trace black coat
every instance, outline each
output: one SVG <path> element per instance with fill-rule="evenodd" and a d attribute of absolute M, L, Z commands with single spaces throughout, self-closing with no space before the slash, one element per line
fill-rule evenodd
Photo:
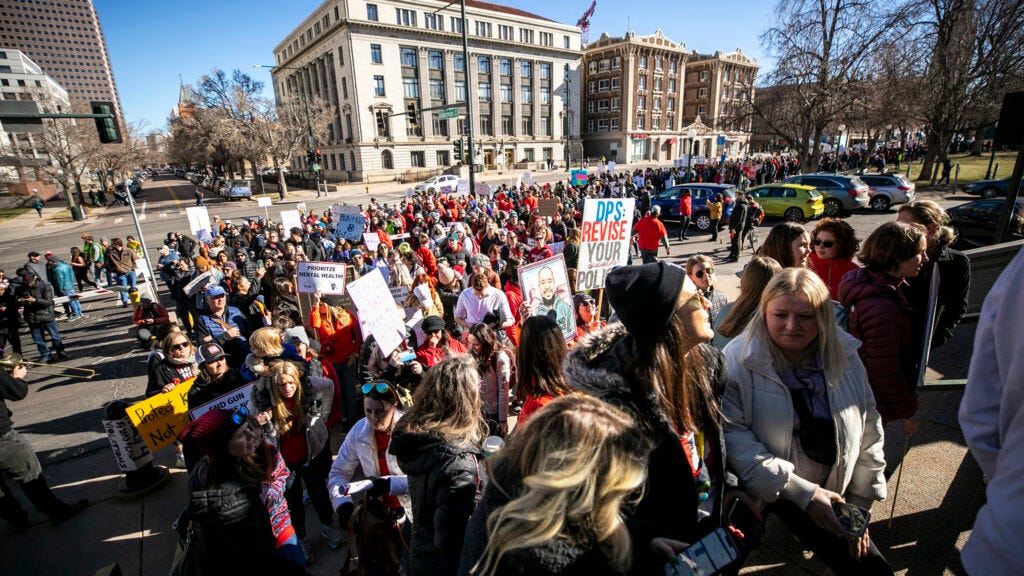
<path fill-rule="evenodd" d="M 11 417 L 13 412 L 6 406 L 6 400 L 18 401 L 23 399 L 27 396 L 28 386 L 25 380 L 18 378 L 13 378 L 6 370 L 0 369 L 0 436 L 4 435 L 12 429 L 13 425 Z"/>
<path fill-rule="evenodd" d="M 939 248 L 935 258 L 924 265 L 917 277 L 905 279 L 909 286 L 907 290 L 908 301 L 915 306 L 912 317 L 913 341 L 918 344 L 924 340 L 924 328 L 928 314 L 927 305 L 933 271 L 938 268 L 940 280 L 937 301 L 935 328 L 931 344 L 932 348 L 940 346 L 950 339 L 954 330 L 967 312 L 971 272 L 969 259 L 961 252 L 950 249 L 944 245 Z M 920 357 L 920 344 L 918 347 L 917 357 Z"/>
<path fill-rule="evenodd" d="M 748 217 L 748 204 L 744 201 L 737 201 L 729 217 L 729 230 L 732 231 L 734 230 L 742 232 L 747 225 Z"/>
<path fill-rule="evenodd" d="M 484 481 L 481 474 L 482 453 L 476 448 L 458 448 L 446 444 L 438 433 L 396 433 L 392 438 L 389 449 L 407 476 L 415 521 L 412 531 L 409 571 L 410 576 L 435 576 L 455 575 L 458 570 L 467 523 L 480 497 Z"/>
<path fill-rule="evenodd" d="M 36 298 L 34 302 L 23 304 L 23 312 L 25 320 L 29 325 L 39 325 L 48 323 L 55 319 L 54 304 L 54 296 L 52 287 L 42 279 L 38 279 L 33 287 L 22 283 L 15 291 L 16 298 L 21 298 L 29 296 Z"/>

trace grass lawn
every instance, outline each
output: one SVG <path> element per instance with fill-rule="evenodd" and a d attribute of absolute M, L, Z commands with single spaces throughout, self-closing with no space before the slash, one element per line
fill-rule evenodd
<path fill-rule="evenodd" d="M 22 214 L 31 210 L 31 207 L 24 207 L 20 208 L 0 208 L 0 222 L 10 219 L 14 218 Z"/>
<path fill-rule="evenodd" d="M 953 167 L 951 179 L 956 175 L 956 166 L 961 166 L 958 180 L 960 184 L 984 179 L 991 156 L 990 152 L 979 156 L 971 156 L 967 154 L 958 154 L 950 156 Z M 998 165 L 997 179 L 1011 176 L 1017 155 L 1016 151 L 996 152 L 993 168 Z M 912 164 L 911 178 L 917 178 L 920 170 L 920 162 Z M 901 171 L 905 174 L 906 168 L 904 164 Z"/>

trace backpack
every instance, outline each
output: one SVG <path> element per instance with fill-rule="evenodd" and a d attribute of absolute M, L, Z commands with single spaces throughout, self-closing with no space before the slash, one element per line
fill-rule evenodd
<path fill-rule="evenodd" d="M 358 565 L 354 570 L 349 567 L 353 556 L 352 548 L 348 546 L 348 554 L 339 574 L 343 576 L 399 576 L 403 551 L 407 546 L 401 532 L 401 528 L 397 521 L 392 518 L 392 513 L 379 497 L 365 497 L 356 507 L 349 527 L 348 542 L 354 542 L 358 555 Z"/>

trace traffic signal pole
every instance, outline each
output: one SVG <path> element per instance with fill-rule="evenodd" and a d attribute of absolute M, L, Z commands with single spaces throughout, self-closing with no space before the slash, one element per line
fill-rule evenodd
<path fill-rule="evenodd" d="M 469 156 L 469 193 L 475 194 L 475 173 L 474 175 L 475 161 L 473 139 L 473 132 L 472 109 L 471 103 L 472 99 L 472 83 L 468 81 L 470 76 L 469 70 L 470 62 L 468 55 L 468 39 L 467 32 L 468 24 L 466 16 L 466 9 L 465 0 L 460 0 L 462 48 L 463 58 L 465 68 L 464 72 L 467 80 L 466 111 L 466 120 L 464 124 L 466 128 L 467 148 Z"/>

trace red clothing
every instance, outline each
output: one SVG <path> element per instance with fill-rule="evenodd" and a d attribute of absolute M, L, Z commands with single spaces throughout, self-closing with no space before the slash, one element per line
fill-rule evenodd
<path fill-rule="evenodd" d="M 530 195 L 524 198 L 523 197 L 521 204 L 529 209 L 529 211 L 531 214 L 536 212 L 538 204 L 538 199 L 534 196 Z"/>
<path fill-rule="evenodd" d="M 448 357 L 448 354 L 443 347 L 438 347 L 428 346 L 426 342 L 417 349 L 416 354 L 416 361 L 426 368 L 433 366 Z M 454 338 L 449 338 L 448 345 L 448 349 L 452 355 L 465 354 L 467 351 L 464 345 Z"/>
<path fill-rule="evenodd" d="M 317 331 L 318 340 L 321 344 L 321 357 L 333 364 L 342 364 L 348 361 L 351 355 L 358 354 L 362 343 L 361 334 L 357 321 L 349 312 L 343 309 L 340 321 L 328 322 L 325 317 L 321 315 L 319 307 L 314 307 L 309 316 L 308 325 Z"/>
<path fill-rule="evenodd" d="M 380 243 L 387 245 L 389 248 L 393 248 L 393 243 L 389 236 L 384 229 L 379 228 L 375 231 L 379 239 Z"/>
<path fill-rule="evenodd" d="M 434 278 L 437 278 L 437 261 L 432 251 L 428 247 L 422 246 L 416 250 L 416 254 L 420 257 L 423 266 L 428 275 Z"/>
<path fill-rule="evenodd" d="M 513 326 L 505 328 L 506 333 L 513 345 L 516 346 L 519 344 L 519 334 L 517 330 L 521 320 L 520 307 L 524 300 L 521 289 L 507 281 L 503 289 L 515 322 Z"/>
<path fill-rule="evenodd" d="M 852 261 L 852 257 L 849 259 L 840 259 L 836 258 L 828 259 L 821 259 L 813 250 L 809 257 L 809 267 L 825 282 L 829 289 L 831 300 L 839 301 L 839 287 L 845 274 L 853 270 L 859 269 L 859 266 Z"/>
<path fill-rule="evenodd" d="M 681 216 L 691 216 L 692 210 L 691 196 L 688 195 L 679 197 L 679 212 Z"/>
<path fill-rule="evenodd" d="M 378 465 L 378 470 L 381 477 L 390 476 L 390 471 L 387 462 L 387 452 L 391 436 L 387 433 L 381 432 L 374 430 L 374 437 L 376 448 L 376 454 Z M 383 500 L 388 509 L 392 510 L 396 509 L 401 505 L 397 497 L 388 494 L 383 496 Z"/>
<path fill-rule="evenodd" d="M 555 399 L 556 397 L 549 395 L 541 395 L 536 397 L 532 396 L 527 397 L 523 404 L 522 409 L 517 420 L 517 427 L 523 425 L 529 418 L 535 412 Z"/>
<path fill-rule="evenodd" d="M 535 246 L 531 248 L 527 258 L 529 263 L 534 263 L 549 258 L 553 257 L 553 252 L 549 246 L 546 245 L 542 247 Z"/>
<path fill-rule="evenodd" d="M 658 250 L 659 244 L 663 238 L 667 237 L 667 232 L 661 221 L 649 215 L 644 217 L 633 226 L 633 231 L 638 234 L 638 247 L 642 250 Z"/>
<path fill-rule="evenodd" d="M 280 451 L 286 463 L 291 464 L 304 463 L 309 459 L 308 448 L 304 428 L 296 426 L 292 426 L 288 433 L 283 435 L 279 439 L 279 445 Z M 283 399 L 283 401 L 290 412 L 294 413 L 297 396 L 297 394 L 290 399 Z"/>

